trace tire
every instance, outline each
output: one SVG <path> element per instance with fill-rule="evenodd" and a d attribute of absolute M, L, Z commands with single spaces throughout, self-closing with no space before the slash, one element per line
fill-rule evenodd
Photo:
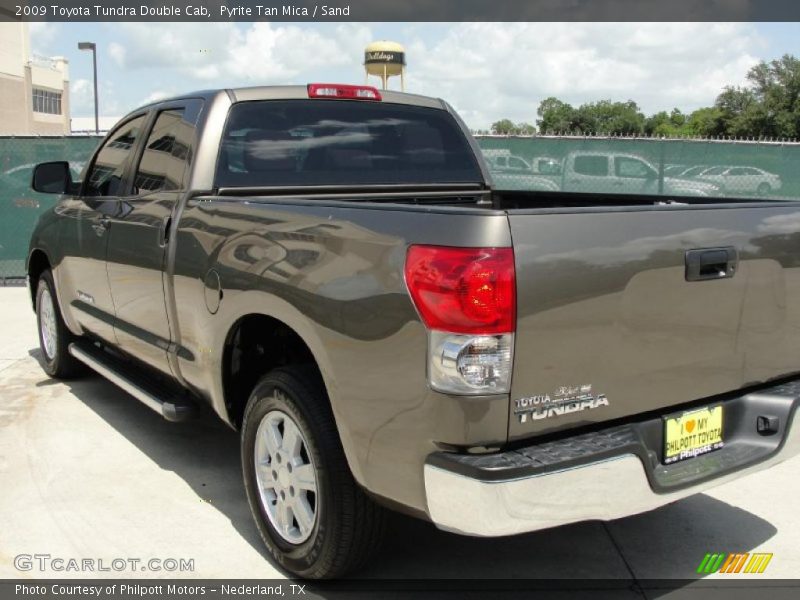
<path fill-rule="evenodd" d="M 386 512 L 367 496 L 354 480 L 344 454 L 324 387 L 315 369 L 306 367 L 287 367 L 274 370 L 262 378 L 255 387 L 246 407 L 241 434 L 241 447 L 244 483 L 250 508 L 267 549 L 278 564 L 292 573 L 307 579 L 326 579 L 339 577 L 360 567 L 378 550 L 385 528 Z M 298 439 L 292 427 L 299 432 L 300 442 L 292 445 L 287 439 Z M 256 470 L 256 455 L 262 467 Z M 311 486 L 310 473 L 315 478 Z"/>
<path fill-rule="evenodd" d="M 758 185 L 757 189 L 757 193 L 763 196 L 769 195 L 771 192 L 771 186 L 767 183 L 762 183 Z"/>
<path fill-rule="evenodd" d="M 40 276 L 37 284 L 36 303 L 36 311 L 39 340 L 43 369 L 51 377 L 61 379 L 68 379 L 83 375 L 86 371 L 83 364 L 69 354 L 68 347 L 76 338 L 69 330 L 63 320 L 57 300 L 53 278 L 50 270 L 45 270 Z"/>

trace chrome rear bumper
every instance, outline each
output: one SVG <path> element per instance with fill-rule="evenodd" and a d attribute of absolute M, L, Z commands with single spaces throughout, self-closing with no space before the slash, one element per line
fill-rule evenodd
<path fill-rule="evenodd" d="M 701 482 L 670 491 L 654 492 L 641 456 L 633 453 L 625 453 L 561 470 L 554 470 L 531 476 L 502 480 L 473 476 L 429 462 L 423 467 L 429 517 L 441 529 L 474 536 L 504 536 L 534 531 L 586 520 L 609 520 L 645 512 L 757 471 L 768 468 L 800 453 L 800 426 L 792 426 L 794 419 L 787 419 L 780 445 L 758 462 Z"/>

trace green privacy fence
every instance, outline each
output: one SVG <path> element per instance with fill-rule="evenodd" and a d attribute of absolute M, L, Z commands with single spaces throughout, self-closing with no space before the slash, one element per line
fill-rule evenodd
<path fill-rule="evenodd" d="M 537 190 L 615 194 L 650 194 L 663 196 L 666 202 L 693 196 L 781 199 L 800 199 L 800 144 L 784 142 L 607 137 L 599 136 L 538 136 L 528 137 L 476 136 L 492 172 L 495 186 L 500 189 Z M 0 137 L 0 281 L 25 277 L 24 262 L 30 234 L 39 215 L 56 203 L 56 196 L 33 193 L 30 188 L 31 169 L 36 163 L 51 160 L 69 160 L 76 177 L 100 140 L 96 137 Z"/>
<path fill-rule="evenodd" d="M 665 196 L 665 200 L 678 201 L 685 197 L 697 196 L 766 199 L 800 199 L 800 144 L 791 142 L 641 138 L 597 136 L 537 136 L 529 137 L 477 136 L 478 141 L 492 172 L 496 187 L 503 189 L 542 190 L 614 194 L 653 194 Z"/>
<path fill-rule="evenodd" d="M 40 214 L 55 204 L 58 196 L 33 192 L 30 187 L 32 168 L 36 163 L 57 160 L 68 160 L 76 178 L 101 138 L 92 136 L 72 136 L 68 137 L 0 137 L 0 279 L 4 280 L 25 277 L 24 263 L 31 232 Z"/>

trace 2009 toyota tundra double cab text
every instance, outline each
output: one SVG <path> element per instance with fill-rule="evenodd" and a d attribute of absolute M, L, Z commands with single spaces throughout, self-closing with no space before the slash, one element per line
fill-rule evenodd
<path fill-rule="evenodd" d="M 203 402 L 240 433 L 243 479 L 255 522 L 272 557 L 289 571 L 307 578 L 336 577 L 364 563 L 381 537 L 386 507 L 430 520 L 441 529 L 476 536 L 504 536 L 589 519 L 611 519 L 646 511 L 785 459 L 800 450 L 800 429 L 793 425 L 800 394 L 800 209 L 791 202 L 495 190 L 474 140 L 451 108 L 440 100 L 358 86 L 312 84 L 202 92 L 151 104 L 129 114 L 111 131 L 74 183 L 66 163 L 41 163 L 33 174 L 34 189 L 63 194 L 54 209 L 42 215 L 33 234 L 27 268 L 38 323 L 44 369 L 55 378 L 73 377 L 88 365 L 170 420 L 184 420 Z"/>

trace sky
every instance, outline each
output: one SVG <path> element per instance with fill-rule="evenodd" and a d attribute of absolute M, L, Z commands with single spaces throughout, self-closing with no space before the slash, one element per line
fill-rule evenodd
<path fill-rule="evenodd" d="M 635 100 L 646 114 L 677 107 L 686 112 L 711 104 L 725 85 L 743 85 L 749 68 L 761 60 L 770 60 L 786 53 L 800 55 L 800 23 L 300 23 L 30 23 L 32 52 L 44 56 L 65 56 L 70 62 L 71 117 L 93 116 L 91 54 L 77 50 L 78 41 L 95 41 L 98 49 L 99 106 L 101 116 L 121 116 L 145 102 L 198 89 L 259 85 L 302 84 L 313 82 L 364 83 L 363 49 L 370 42 L 386 38 L 405 45 L 407 62 L 406 91 L 444 98 L 452 104 L 472 129 L 484 129 L 501 118 L 534 123 L 539 102 L 552 95 L 574 105 L 596 100 Z M 389 88 L 399 88 L 398 79 Z"/>

